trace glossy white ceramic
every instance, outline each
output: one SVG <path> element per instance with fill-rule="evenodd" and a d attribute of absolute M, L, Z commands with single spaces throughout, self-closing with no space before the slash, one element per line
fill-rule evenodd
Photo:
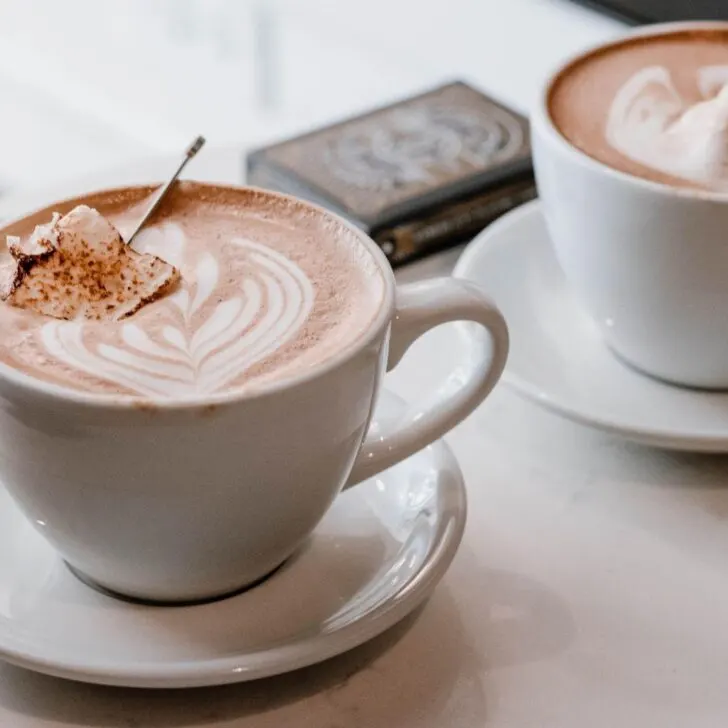
<path fill-rule="evenodd" d="M 577 421 L 644 444 L 687 451 L 728 452 L 728 395 L 673 386 L 638 373 L 611 354 L 593 321 L 576 300 L 555 257 L 546 227 L 540 202 L 532 202 L 508 214 L 491 226 L 470 244 L 458 262 L 455 274 L 477 282 L 496 300 L 508 321 L 511 338 L 511 351 L 503 379 L 504 383 L 541 406 Z"/>
<path fill-rule="evenodd" d="M 184 687 L 245 681 L 284 672 L 317 662 L 354 647 L 387 629 L 421 603 L 448 568 L 462 536 L 466 512 L 465 492 L 459 468 L 447 446 L 440 441 L 340 497 L 302 549 L 262 584 L 232 598 L 196 606 L 144 606 L 109 597 L 92 590 L 73 577 L 53 550 L 30 526 L 0 488 L 0 657 L 41 672 L 96 683 L 145 687 Z M 394 423 L 406 407 L 392 395 L 382 397 L 382 423 Z"/>
<path fill-rule="evenodd" d="M 312 532 L 345 484 L 352 485 L 408 457 L 447 432 L 481 403 L 500 377 L 508 350 L 507 330 L 502 316 L 475 284 L 444 278 L 395 288 L 394 277 L 384 255 L 363 233 L 357 232 L 385 279 L 385 298 L 374 324 L 359 341 L 323 364 L 291 378 L 275 381 L 248 397 L 228 392 L 196 400 L 142 402 L 67 390 L 31 378 L 6 366 L 0 366 L 0 477 L 27 517 L 82 577 L 112 591 L 136 598 L 161 601 L 193 601 L 223 595 L 255 582 L 279 566 Z M 412 342 L 438 324 L 462 320 L 477 322 L 490 336 L 472 335 L 463 358 L 455 364 L 440 387 L 427 392 L 395 421 L 385 423 L 372 416 L 385 370 L 396 365 Z"/>
<path fill-rule="evenodd" d="M 532 116 L 534 162 L 540 196 L 559 262 L 581 302 L 590 311 L 608 345 L 630 364 L 656 377 L 684 385 L 709 388 L 728 388 L 728 222 L 728 195 L 672 187 L 633 177 L 601 164 L 571 146 L 554 127 L 547 110 L 548 82 Z M 728 28 L 728 23 L 675 23 L 642 28 L 635 32 L 644 35 L 668 33 L 681 28 Z"/>

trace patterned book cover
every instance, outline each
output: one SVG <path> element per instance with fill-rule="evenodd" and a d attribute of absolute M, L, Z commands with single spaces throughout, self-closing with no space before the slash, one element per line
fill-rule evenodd
<path fill-rule="evenodd" d="M 247 157 L 249 183 L 287 192 L 332 209 L 366 230 L 382 247 L 393 263 L 399 263 L 472 236 L 493 218 L 535 195 L 527 120 L 463 82 L 455 82 L 368 113 L 256 151 Z"/>

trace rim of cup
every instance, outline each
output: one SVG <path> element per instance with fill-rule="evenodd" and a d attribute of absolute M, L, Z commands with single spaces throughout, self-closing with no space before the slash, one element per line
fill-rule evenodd
<path fill-rule="evenodd" d="M 326 375 L 352 359 L 381 335 L 383 329 L 389 324 L 394 308 L 396 283 L 392 269 L 384 253 L 366 233 L 341 216 L 323 207 L 290 195 L 249 185 L 205 182 L 186 179 L 182 181 L 199 187 L 251 191 L 273 197 L 313 211 L 338 223 L 354 234 L 374 260 L 383 279 L 383 296 L 377 314 L 362 335 L 331 356 L 300 373 L 288 375 L 262 384 L 249 392 L 239 389 L 176 399 L 138 397 L 76 390 L 37 378 L 0 361 L 0 380 L 4 380 L 28 395 L 96 409 L 132 411 L 177 411 L 200 410 L 217 406 L 261 399 L 313 381 Z M 83 201 L 90 196 L 138 189 L 155 188 L 160 182 L 117 186 L 90 191 L 50 202 L 42 207 L 27 211 L 2 224 L 0 235 L 9 227 L 49 207 Z"/>
<path fill-rule="evenodd" d="M 722 192 L 685 187 L 680 187 L 639 177 L 612 167 L 590 156 L 572 144 L 559 130 L 551 117 L 549 109 L 549 98 L 556 81 L 570 68 L 595 53 L 631 43 L 635 38 L 661 36 L 683 31 L 718 30 L 728 31 L 728 21 L 678 21 L 650 25 L 634 29 L 619 35 L 610 41 L 594 44 L 571 55 L 559 62 L 555 69 L 550 72 L 539 96 L 533 117 L 534 125 L 547 136 L 549 142 L 558 146 L 562 152 L 569 154 L 574 161 L 621 182 L 630 184 L 656 194 L 711 202 L 728 203 L 728 192 Z"/>

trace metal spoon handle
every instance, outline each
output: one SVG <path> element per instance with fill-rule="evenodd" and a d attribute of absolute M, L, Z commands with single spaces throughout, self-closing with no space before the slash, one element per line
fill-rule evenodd
<path fill-rule="evenodd" d="M 167 182 L 159 189 L 150 205 L 132 232 L 127 239 L 127 244 L 130 244 L 138 233 L 144 226 L 162 202 L 171 187 L 183 170 L 186 165 L 197 153 L 202 148 L 205 143 L 205 138 L 202 136 L 198 136 L 187 149 L 184 156 L 173 174 Z"/>

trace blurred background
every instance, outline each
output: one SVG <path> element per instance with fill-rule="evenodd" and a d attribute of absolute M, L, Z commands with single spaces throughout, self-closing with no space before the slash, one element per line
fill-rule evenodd
<path fill-rule="evenodd" d="M 410 0 L 102 0 L 0 0 L 0 92 L 4 102 L 0 125 L 0 191 L 46 185 L 139 158 L 179 151 L 196 133 L 205 133 L 211 146 L 245 150 L 383 104 L 454 78 L 465 79 L 519 111 L 527 112 L 549 67 L 577 49 L 620 31 L 621 22 L 565 0 L 455 0 L 434 4 Z"/>

